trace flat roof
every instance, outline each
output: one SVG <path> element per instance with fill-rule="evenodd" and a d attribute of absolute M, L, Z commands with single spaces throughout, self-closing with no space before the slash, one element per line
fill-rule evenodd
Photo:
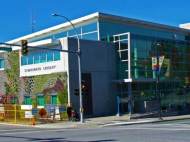
<path fill-rule="evenodd" d="M 94 19 L 97 19 L 102 20 L 100 19 L 107 20 L 105 19 L 110 20 L 121 23 L 130 24 L 134 24 L 142 26 L 145 26 L 150 28 L 154 28 L 166 30 L 176 32 L 186 33 L 190 33 L 190 30 L 185 29 L 173 26 L 166 25 L 157 23 L 140 20 L 136 19 L 119 16 L 108 14 L 97 12 L 77 19 L 71 20 L 71 21 L 74 25 L 79 24 L 86 23 L 84 22 L 90 21 Z M 54 26 L 37 32 L 11 40 L 6 43 L 15 43 L 19 42 L 24 39 L 29 39 L 33 38 L 37 37 L 36 38 L 43 35 L 47 35 L 51 33 L 52 32 L 59 32 L 60 29 L 68 28 L 72 27 L 71 26 L 69 22 L 65 22 L 65 23 Z"/>

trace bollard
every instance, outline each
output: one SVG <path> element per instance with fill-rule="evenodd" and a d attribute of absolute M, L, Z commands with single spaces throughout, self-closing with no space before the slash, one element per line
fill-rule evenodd
<path fill-rule="evenodd" d="M 16 117 L 17 113 L 16 110 L 17 112 L 17 107 L 15 103 L 15 125 L 17 122 L 16 118 L 17 120 L 17 115 Z"/>
<path fill-rule="evenodd" d="M 33 116 L 32 121 L 32 125 L 35 126 L 36 122 L 35 123 L 35 118 Z"/>

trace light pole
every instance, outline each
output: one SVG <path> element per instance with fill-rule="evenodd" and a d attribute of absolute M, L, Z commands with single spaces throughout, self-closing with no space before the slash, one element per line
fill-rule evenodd
<path fill-rule="evenodd" d="M 77 41 L 78 49 L 77 53 L 78 61 L 78 74 L 79 80 L 78 78 L 79 82 L 79 93 L 80 107 L 80 111 L 79 109 L 80 113 L 80 122 L 83 123 L 84 123 L 83 110 L 82 94 L 81 81 L 81 54 L 80 45 L 80 41 L 79 36 L 76 29 L 74 25 L 69 18 L 66 17 L 66 16 L 54 13 L 53 15 L 52 13 L 52 16 L 59 17 L 63 18 L 70 23 L 77 37 Z"/>

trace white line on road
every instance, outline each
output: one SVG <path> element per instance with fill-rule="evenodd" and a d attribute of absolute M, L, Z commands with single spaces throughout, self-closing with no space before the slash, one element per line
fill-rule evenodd
<path fill-rule="evenodd" d="M 153 130 L 157 131 L 158 129 L 158 131 L 162 130 L 167 131 L 190 131 L 190 127 L 189 129 L 187 128 L 172 128 L 174 127 L 168 128 L 155 128 L 141 127 L 131 128 L 127 127 L 129 128 L 119 128 L 117 129 L 131 130 Z"/>

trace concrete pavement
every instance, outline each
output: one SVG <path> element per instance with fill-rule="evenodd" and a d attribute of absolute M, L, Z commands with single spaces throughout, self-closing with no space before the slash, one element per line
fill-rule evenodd
<path fill-rule="evenodd" d="M 59 128 L 55 129 L 45 129 L 32 127 L 28 128 L 19 126 L 5 126 L 0 125 L 0 140 L 4 142 L 12 142 L 10 141 L 19 142 L 24 142 L 28 141 L 37 142 L 115 142 L 164 142 L 190 142 L 189 132 L 190 134 L 190 120 L 186 119 L 186 120 L 171 121 L 167 121 L 163 123 L 149 123 L 138 125 L 137 124 L 131 125 L 112 126 L 106 127 L 101 127 L 82 129 L 83 128 L 74 129 L 70 128 L 70 129 Z"/>
<path fill-rule="evenodd" d="M 50 129 L 56 129 L 73 128 L 87 128 L 104 127 L 122 125 L 142 124 L 147 123 L 153 123 L 165 121 L 179 120 L 184 119 L 190 119 L 190 115 L 175 116 L 167 117 L 162 117 L 162 120 L 161 120 L 158 118 L 150 118 L 132 119 L 130 121 L 129 115 L 124 115 L 122 116 L 111 116 L 103 117 L 89 118 L 85 119 L 85 123 L 81 124 L 80 122 L 72 122 L 68 121 L 51 123 L 41 124 L 33 125 L 35 126 L 29 125 L 14 124 L 0 123 L 0 124 L 7 125 L 11 125 L 29 127 L 43 128 Z"/>
<path fill-rule="evenodd" d="M 113 116 L 101 117 L 91 118 L 85 119 L 85 123 L 81 124 L 80 122 L 62 122 L 47 124 L 40 124 L 35 126 L 35 127 L 42 128 L 50 128 L 48 129 L 55 128 L 87 128 L 104 127 L 110 126 L 127 125 L 137 124 L 152 123 L 167 121 L 180 120 L 186 119 L 190 119 L 190 115 L 175 116 L 167 117 L 162 117 L 162 120 L 158 118 L 151 118 L 131 119 L 131 121 L 128 115 L 124 115 L 122 116 Z"/>

